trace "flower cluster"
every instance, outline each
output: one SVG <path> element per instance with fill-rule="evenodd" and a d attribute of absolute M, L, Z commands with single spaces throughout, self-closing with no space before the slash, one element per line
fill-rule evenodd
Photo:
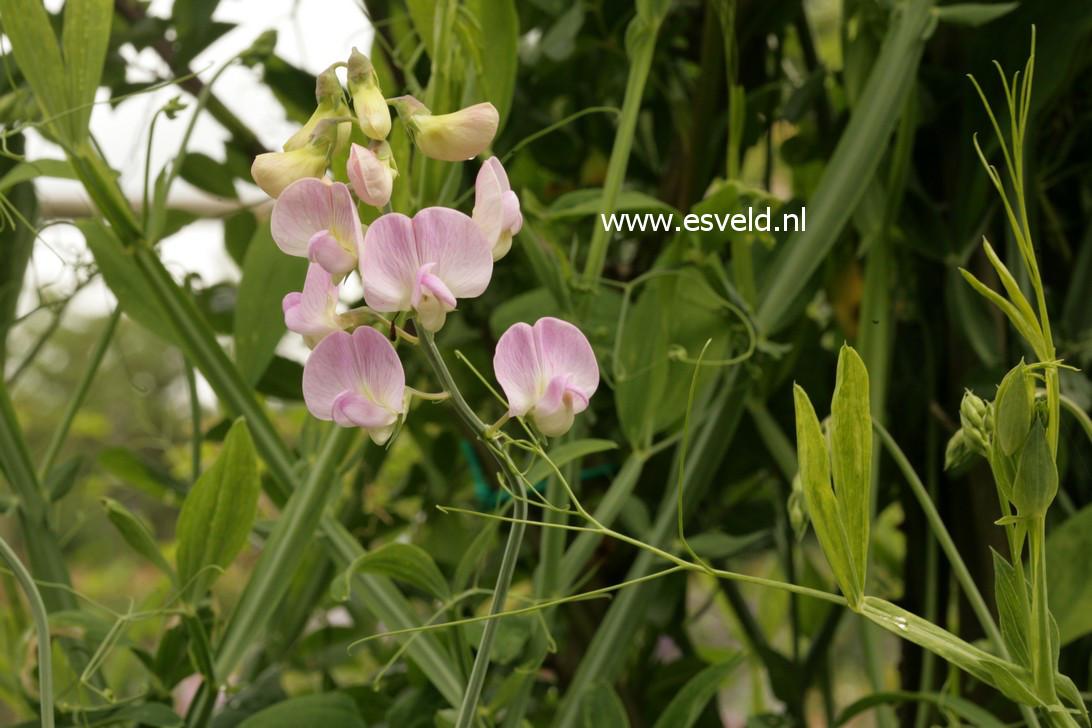
<path fill-rule="evenodd" d="M 251 170 L 255 183 L 276 200 L 271 217 L 272 238 L 284 253 L 310 260 L 302 291 L 287 294 L 282 303 L 286 328 L 301 335 L 312 351 L 303 371 L 303 394 L 312 415 L 345 427 L 361 427 L 379 444 L 385 443 L 407 411 L 409 395 L 402 364 L 390 338 L 365 323 L 379 320 L 393 333 L 399 320 L 412 317 L 417 327 L 431 333 L 439 331 L 460 300 L 481 296 L 491 280 L 494 263 L 506 255 L 522 225 L 520 206 L 500 159 L 489 157 L 477 173 L 472 216 L 448 207 L 426 207 L 411 217 L 391 210 L 390 201 L 399 172 L 387 137 L 391 130 L 390 106 L 394 106 L 418 152 L 435 160 L 464 161 L 484 153 L 496 134 L 499 118 L 493 105 L 485 103 L 437 116 L 412 96 L 384 99 L 372 62 L 354 49 L 347 63 L 333 65 L 317 78 L 317 108 L 307 123 L 284 144 L 284 151 L 258 155 Z M 599 371 L 591 346 L 577 327 L 560 319 L 544 318 L 532 325 L 516 323 L 499 339 L 494 360 L 495 374 L 509 401 L 508 416 L 529 417 L 543 434 L 554 437 L 567 431 L 599 385 Z M 359 271 L 367 307 L 339 313 L 339 285 L 354 271 Z M 332 158 L 350 145 L 342 182 L 326 177 Z M 356 201 L 382 210 L 370 226 L 362 223 Z M 351 142 L 355 126 L 370 141 L 367 146 Z M 349 103 L 336 69 L 346 66 Z"/>

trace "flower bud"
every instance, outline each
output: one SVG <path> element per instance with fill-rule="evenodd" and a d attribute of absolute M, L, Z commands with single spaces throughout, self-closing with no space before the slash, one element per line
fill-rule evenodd
<path fill-rule="evenodd" d="M 992 433 L 991 415 L 992 406 L 969 390 L 966 390 L 960 406 L 960 416 L 965 446 L 971 451 L 987 457 Z"/>
<path fill-rule="evenodd" d="M 449 114 L 434 115 L 418 100 L 410 96 L 403 96 L 395 100 L 395 104 L 419 150 L 428 157 L 445 161 L 463 161 L 479 155 L 489 147 L 497 131 L 499 115 L 495 107 L 487 102 L 474 105 Z"/>
<path fill-rule="evenodd" d="M 251 173 L 256 184 L 267 194 L 274 198 L 278 198 L 285 188 L 297 180 L 310 177 L 319 178 L 323 176 L 326 169 L 329 144 L 312 144 L 281 153 L 272 152 L 258 155 L 252 164 Z"/>
<path fill-rule="evenodd" d="M 790 523 L 797 541 L 802 541 L 806 534 L 810 524 L 810 515 L 807 508 L 806 498 L 799 473 L 793 479 L 791 491 L 787 501 L 787 507 Z"/>
<path fill-rule="evenodd" d="M 393 183 L 398 174 L 389 145 L 385 140 L 366 147 L 356 144 L 352 145 L 347 166 L 347 175 L 357 196 L 367 204 L 381 208 L 388 203 L 392 193 Z"/>
<path fill-rule="evenodd" d="M 316 95 L 317 107 L 308 121 L 284 143 L 284 151 L 291 151 L 307 145 L 319 124 L 325 120 L 348 116 L 349 111 L 341 84 L 337 76 L 335 67 L 331 66 L 320 74 L 316 80 Z M 347 143 L 351 132 L 351 122 L 338 123 L 335 153 Z"/>
<path fill-rule="evenodd" d="M 1012 501 L 1016 506 L 1019 515 L 1023 517 L 1040 517 L 1044 515 L 1057 494 L 1059 478 L 1055 460 L 1042 422 L 1037 417 L 1030 427 L 1021 454 L 1013 485 Z"/>
<path fill-rule="evenodd" d="M 975 452 L 968 446 L 965 434 L 965 430 L 961 428 L 949 439 L 945 453 L 944 471 L 948 471 L 957 468 L 969 461 L 974 456 Z"/>
<path fill-rule="evenodd" d="M 368 137 L 380 141 L 385 140 L 391 129 L 390 112 L 378 81 L 378 77 L 370 60 L 354 48 L 348 61 L 348 84 L 354 107 L 361 129 Z"/>

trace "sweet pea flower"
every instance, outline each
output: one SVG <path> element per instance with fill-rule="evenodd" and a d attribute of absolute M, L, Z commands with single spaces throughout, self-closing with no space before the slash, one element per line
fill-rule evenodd
<path fill-rule="evenodd" d="M 378 312 L 415 311 L 419 326 L 434 333 L 443 326 L 447 313 L 455 309 L 459 298 L 478 297 L 488 285 L 492 271 L 492 257 L 489 244 L 470 217 L 456 210 L 440 207 L 430 207 L 420 211 L 412 218 L 396 213 L 384 214 L 370 226 L 366 234 L 360 271 L 367 305 Z"/>
<path fill-rule="evenodd" d="M 312 134 L 323 120 L 329 119 L 342 118 L 349 114 L 349 110 L 340 81 L 336 76 L 336 65 L 328 68 L 316 77 L 316 95 L 317 107 L 307 122 L 284 143 L 284 151 L 288 152 L 306 146 Z M 337 122 L 337 133 L 334 153 L 348 142 L 351 132 L 351 121 Z"/>
<path fill-rule="evenodd" d="M 599 370 L 592 348 L 584 335 L 576 326 L 556 318 L 543 317 L 532 326 L 525 323 L 514 324 L 501 337 L 497 344 L 494 360 L 495 374 L 509 402 L 509 416 L 530 415 L 536 427 L 546 436 L 560 436 L 569 430 L 576 414 L 585 410 L 599 383 Z"/>
<path fill-rule="evenodd" d="M 381 208 L 388 203 L 392 193 L 393 183 L 399 173 L 394 165 L 389 143 L 382 141 L 367 147 L 357 144 L 351 146 L 349 159 L 347 165 L 347 174 L 358 197 L 367 204 Z"/>
<path fill-rule="evenodd" d="M 498 158 L 490 157 L 482 166 L 476 178 L 475 191 L 475 203 L 472 215 L 474 221 L 482 231 L 492 248 L 492 256 L 495 262 L 508 253 L 511 247 L 513 236 L 520 231 L 523 221 L 517 196 L 511 189 L 508 178 L 503 166 Z"/>
<path fill-rule="evenodd" d="M 418 149 L 428 157 L 446 161 L 462 161 L 475 157 L 488 147 L 496 134 L 499 122 L 499 115 L 492 103 L 484 102 L 448 114 L 434 115 L 419 101 L 411 96 L 402 96 L 392 101 L 403 119 Z"/>
<path fill-rule="evenodd" d="M 319 178 L 325 174 L 327 164 L 328 146 L 313 143 L 289 151 L 264 153 L 256 157 L 252 165 L 251 174 L 256 184 L 270 197 L 279 198 L 283 191 L 294 182 L 307 178 Z"/>
<path fill-rule="evenodd" d="M 348 83 L 354 106 L 361 129 L 370 138 L 381 141 L 387 138 L 391 128 L 390 112 L 385 98 L 379 86 L 378 77 L 371 61 L 354 47 L 348 61 Z"/>
<path fill-rule="evenodd" d="M 347 317 L 337 313 L 338 287 L 334 284 L 331 274 L 316 263 L 311 263 L 308 269 L 302 292 L 292 292 L 286 295 L 282 302 L 286 328 L 303 336 L 306 343 L 312 349 L 328 334 L 346 328 L 351 322 Z"/>
<path fill-rule="evenodd" d="M 355 267 L 363 242 L 363 230 L 348 188 L 344 183 L 306 178 L 296 181 L 287 187 L 274 206 L 271 218 L 271 231 L 275 242 L 282 251 L 290 255 L 307 258 L 320 265 L 333 276 L 339 280 Z"/>
<path fill-rule="evenodd" d="M 320 341 L 305 364 L 302 385 L 305 403 L 311 413 L 320 420 L 333 421 L 341 427 L 359 427 L 365 429 L 374 442 L 382 446 L 389 438 L 400 416 L 405 413 L 405 380 L 404 371 L 395 349 L 385 336 L 371 327 L 361 326 L 351 333 L 335 330 Z"/>

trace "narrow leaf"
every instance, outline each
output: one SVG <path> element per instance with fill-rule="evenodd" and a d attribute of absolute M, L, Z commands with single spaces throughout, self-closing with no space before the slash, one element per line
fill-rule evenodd
<path fill-rule="evenodd" d="M 937 18 L 942 21 L 956 25 L 977 27 L 993 21 L 1011 12 L 1019 6 L 1019 2 L 995 3 L 994 4 L 978 3 L 962 3 L 938 7 L 935 11 Z"/>
<path fill-rule="evenodd" d="M 690 679 L 674 697 L 657 720 L 652 728 L 691 728 L 696 722 L 707 705 L 727 678 L 742 662 L 742 655 L 736 654 L 723 662 L 707 667 Z"/>
<path fill-rule="evenodd" d="M 67 121 L 71 129 L 73 147 L 77 146 L 86 138 L 89 121 L 96 92 L 101 82 L 103 69 L 110 38 L 111 23 L 113 18 L 113 2 L 109 0 L 67 0 L 65 4 L 62 43 L 65 65 L 65 77 L 67 84 L 68 108 L 72 109 Z"/>
<path fill-rule="evenodd" d="M 41 108 L 43 116 L 49 118 L 59 115 L 67 108 L 67 96 L 64 78 L 65 70 L 59 46 L 44 5 L 40 0 L 0 0 L 0 16 L 3 20 L 4 34 L 10 39 L 16 63 L 24 76 Z M 63 120 L 51 121 L 50 126 L 67 139 L 68 122 Z"/>
<path fill-rule="evenodd" d="M 439 600 L 446 600 L 450 594 L 447 582 L 429 554 L 416 545 L 396 542 L 384 545 L 357 558 L 331 585 L 331 597 L 337 601 L 345 601 L 349 598 L 350 581 L 353 575 L 359 572 L 381 575 L 400 580 L 415 586 Z"/>
<path fill-rule="evenodd" d="M 106 511 L 107 518 L 116 529 L 129 546 L 169 577 L 173 582 L 176 578 L 175 573 L 162 554 L 149 527 L 138 517 L 121 503 L 108 497 L 104 497 L 100 499 Z"/>
<path fill-rule="evenodd" d="M 238 728 L 298 728 L 302 726 L 322 726 L 322 728 L 365 728 L 365 724 L 354 701 L 347 695 L 338 693 L 303 696 L 289 699 L 257 712 L 238 724 Z"/>
<path fill-rule="evenodd" d="M 1002 637 L 1014 662 L 1030 669 L 1031 663 L 1027 636 L 1031 628 L 1030 608 L 1026 583 L 1022 583 L 1013 566 L 996 551 L 992 549 L 995 575 L 995 594 Z"/>
<path fill-rule="evenodd" d="M 869 382 L 866 367 L 856 351 L 844 344 L 838 359 L 836 383 L 832 404 L 831 425 L 831 456 L 834 484 L 842 514 L 859 590 L 864 593 L 869 549 L 870 498 L 872 449 L 872 428 L 869 398 Z"/>

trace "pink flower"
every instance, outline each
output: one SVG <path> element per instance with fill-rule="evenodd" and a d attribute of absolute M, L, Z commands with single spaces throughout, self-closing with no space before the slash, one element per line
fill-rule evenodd
<path fill-rule="evenodd" d="M 302 292 L 291 292 L 284 297 L 282 304 L 286 328 L 303 336 L 308 346 L 312 348 L 328 334 L 345 328 L 350 322 L 336 311 L 338 300 L 338 287 L 334 284 L 330 273 L 316 263 L 311 263 L 308 269 Z"/>
<path fill-rule="evenodd" d="M 302 384 L 305 402 L 310 412 L 320 420 L 333 421 L 341 427 L 360 427 L 366 430 L 373 441 L 381 445 L 389 439 L 400 416 L 405 413 L 405 380 L 403 368 L 394 348 L 385 336 L 373 328 L 362 326 L 349 333 L 342 330 L 331 333 L 318 343 L 305 365 Z"/>
<path fill-rule="evenodd" d="M 511 189 L 507 175 L 499 159 L 491 156 L 482 166 L 476 178 L 473 220 L 477 224 L 492 247 L 492 255 L 494 262 L 507 254 L 511 247 L 513 235 L 519 232 L 523 222 L 518 198 Z"/>
<path fill-rule="evenodd" d="M 361 268 L 365 300 L 369 307 L 378 312 L 415 311 L 419 326 L 434 332 L 443 326 L 447 313 L 455 309 L 459 298 L 473 298 L 484 292 L 492 275 L 492 257 L 489 245 L 470 217 L 453 209 L 432 206 L 420 211 L 412 218 L 396 213 L 383 215 L 370 226 L 365 237 Z"/>
<path fill-rule="evenodd" d="M 381 208 L 388 203 L 392 193 L 393 183 L 398 174 L 397 170 L 394 166 L 389 144 L 385 141 L 374 144 L 371 148 L 356 144 L 351 146 L 347 169 L 347 174 L 358 197 L 367 204 Z"/>
<path fill-rule="evenodd" d="M 560 436 L 569 430 L 576 414 L 585 410 L 599 383 L 599 370 L 592 348 L 583 333 L 573 324 L 551 317 L 543 317 L 532 326 L 525 323 L 518 323 L 510 327 L 498 341 L 494 358 L 495 374 L 508 399 L 510 417 L 530 414 L 537 428 L 546 436 Z"/>
<path fill-rule="evenodd" d="M 320 265 L 333 276 L 339 279 L 355 268 L 363 240 L 363 230 L 348 188 L 344 183 L 308 178 L 304 178 L 293 183 L 286 188 L 275 203 L 271 219 L 272 236 L 279 248 L 287 254 L 306 258 Z"/>

